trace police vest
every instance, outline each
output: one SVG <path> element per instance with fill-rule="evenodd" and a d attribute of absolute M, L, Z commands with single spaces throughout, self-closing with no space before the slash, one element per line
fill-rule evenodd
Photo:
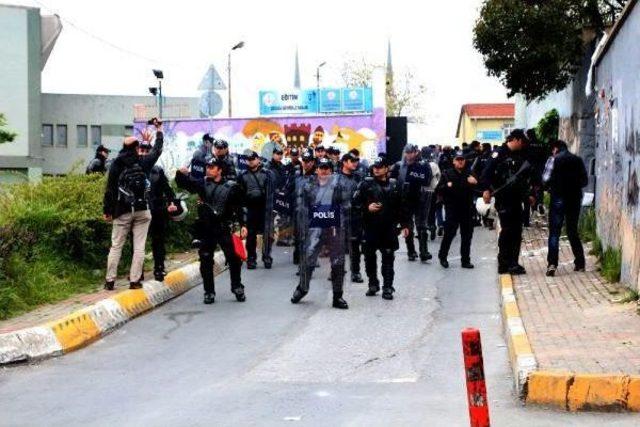
<path fill-rule="evenodd" d="M 309 228 L 320 228 L 322 229 L 334 227 L 340 227 L 340 206 L 335 204 L 330 205 L 321 204 L 317 205 L 313 205 L 309 211 Z"/>

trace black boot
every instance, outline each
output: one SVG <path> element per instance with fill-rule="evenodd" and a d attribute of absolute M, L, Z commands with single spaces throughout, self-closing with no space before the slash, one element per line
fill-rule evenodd
<path fill-rule="evenodd" d="M 474 265 L 469 261 L 464 261 L 461 263 L 461 267 L 467 269 L 473 269 L 474 267 Z"/>
<path fill-rule="evenodd" d="M 352 273 L 351 277 L 351 281 L 354 283 L 364 283 L 364 281 L 360 273 L 358 272 L 354 272 L 356 273 Z"/>
<path fill-rule="evenodd" d="M 408 260 L 411 261 L 416 261 L 418 257 L 418 254 L 415 252 L 409 252 L 408 255 Z"/>
<path fill-rule="evenodd" d="M 341 292 L 334 292 L 333 297 L 333 305 L 332 303 L 333 308 L 343 309 L 347 309 L 349 308 L 347 303 L 343 298 L 343 293 Z"/>
<path fill-rule="evenodd" d="M 376 296 L 377 292 L 379 292 L 380 288 L 379 282 L 375 281 L 375 282 L 370 281 L 368 286 L 369 286 L 368 290 L 365 295 L 368 296 Z"/>
<path fill-rule="evenodd" d="M 113 291 L 115 286 L 115 281 L 106 281 L 104 285 L 104 289 L 109 291 Z"/>
<path fill-rule="evenodd" d="M 292 297 L 291 300 L 292 303 L 295 304 L 299 303 L 304 297 L 307 293 L 307 292 L 301 290 L 300 286 L 296 287 L 296 288 Z"/>
<path fill-rule="evenodd" d="M 244 287 L 241 285 L 232 289 L 232 292 L 235 296 L 238 302 L 243 302 L 246 300 L 246 296 L 244 291 Z"/>
<path fill-rule="evenodd" d="M 215 301 L 215 293 L 205 293 L 204 296 L 204 304 L 213 304 Z"/>
<path fill-rule="evenodd" d="M 420 259 L 422 263 L 425 263 L 433 258 L 432 254 L 428 252 L 426 254 L 420 255 Z"/>
<path fill-rule="evenodd" d="M 253 270 L 257 268 L 257 263 L 255 259 L 248 259 L 247 262 L 247 269 L 249 270 Z"/>
<path fill-rule="evenodd" d="M 393 296 L 394 288 L 390 286 L 384 286 L 383 289 L 382 298 L 386 300 L 393 300 Z"/>
<path fill-rule="evenodd" d="M 426 262 L 431 259 L 432 259 L 432 255 L 428 252 L 428 231 L 425 229 L 419 231 L 418 235 L 419 243 L 419 247 L 420 259 L 422 263 Z"/>
<path fill-rule="evenodd" d="M 161 282 L 163 281 L 166 274 L 164 270 L 164 267 L 157 267 L 155 268 L 154 269 L 154 279 L 157 281 Z"/>
<path fill-rule="evenodd" d="M 442 267 L 445 268 L 449 268 L 449 264 L 447 258 L 445 257 L 439 256 L 439 261 Z"/>
<path fill-rule="evenodd" d="M 272 267 L 273 259 L 270 257 L 264 257 L 263 260 L 264 265 L 265 269 L 271 269 Z"/>

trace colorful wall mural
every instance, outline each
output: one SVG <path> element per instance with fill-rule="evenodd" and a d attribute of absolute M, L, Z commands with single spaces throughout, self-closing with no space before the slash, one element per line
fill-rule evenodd
<path fill-rule="evenodd" d="M 188 163 L 194 150 L 200 145 L 202 137 L 205 133 L 228 141 L 232 153 L 240 153 L 249 148 L 270 159 L 275 144 L 279 144 L 284 148 L 294 146 L 301 148 L 321 144 L 326 147 L 334 146 L 345 152 L 355 147 L 360 151 L 361 157 L 372 160 L 381 152 L 386 152 L 386 116 L 383 108 L 374 109 L 373 114 L 354 115 L 299 116 L 293 117 L 233 119 L 200 119 L 168 120 L 164 122 L 165 148 L 159 163 L 171 174 L 179 167 Z M 137 135 L 146 127 L 146 122 L 135 122 L 134 128 Z"/>

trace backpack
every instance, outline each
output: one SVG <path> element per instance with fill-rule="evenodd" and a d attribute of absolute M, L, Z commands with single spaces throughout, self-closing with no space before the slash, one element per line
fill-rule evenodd
<path fill-rule="evenodd" d="M 149 187 L 150 187 L 148 179 L 141 166 L 137 162 L 136 164 L 126 167 L 121 173 L 118 180 L 118 198 L 126 204 L 132 207 L 137 203 L 146 203 L 148 199 Z"/>

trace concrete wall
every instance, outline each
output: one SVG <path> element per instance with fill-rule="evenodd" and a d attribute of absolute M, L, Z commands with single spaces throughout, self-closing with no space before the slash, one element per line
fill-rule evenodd
<path fill-rule="evenodd" d="M 0 145 L 0 169 L 24 170 L 26 168 L 39 168 L 41 163 L 40 140 L 40 85 L 41 51 L 40 16 L 38 9 L 0 5 L 0 51 L 2 55 L 0 62 L 0 112 L 4 113 L 8 123 L 8 129 L 18 134 L 14 142 Z"/>
<path fill-rule="evenodd" d="M 153 105 L 154 101 L 150 96 L 120 96 L 98 95 L 54 94 L 43 93 L 42 98 L 42 124 L 53 125 L 54 133 L 54 146 L 42 146 L 44 159 L 42 171 L 46 174 L 64 174 L 74 171 L 83 172 L 89 160 L 94 157 L 96 144 L 91 140 L 91 126 L 100 126 L 102 137 L 100 143 L 115 151 L 112 156 L 121 148 L 123 139 L 127 132 L 126 126 L 133 126 L 135 105 Z M 178 109 L 188 117 L 199 117 L 199 98 L 175 98 L 167 97 L 164 102 L 169 111 Z M 60 125 L 67 125 L 67 146 L 61 146 L 56 139 L 56 128 Z M 78 146 L 78 125 L 86 126 L 88 134 L 88 143 L 86 147 Z M 147 108 L 146 111 L 155 113 L 154 108 Z"/>
<path fill-rule="evenodd" d="M 596 209 L 598 222 L 598 233 L 605 246 L 620 247 L 622 251 L 622 282 L 636 289 L 640 289 L 640 210 L 638 206 L 640 194 L 640 182 L 638 178 L 640 171 L 640 75 L 640 48 L 638 42 L 640 38 L 640 7 L 635 6 L 629 9 L 626 18 L 602 55 L 596 69 L 595 77 L 597 100 L 595 108 L 596 114 L 597 161 Z"/>

